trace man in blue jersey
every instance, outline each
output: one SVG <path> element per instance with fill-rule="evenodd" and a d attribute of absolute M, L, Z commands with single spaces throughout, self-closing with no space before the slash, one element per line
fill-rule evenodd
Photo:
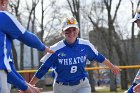
<path fill-rule="evenodd" d="M 126 91 L 123 93 L 140 93 L 140 70 L 139 70 L 136 75 L 134 80 L 130 88 Z M 140 9 L 137 9 L 136 13 L 134 17 L 130 22 L 132 22 L 136 23 L 139 28 L 140 28 Z"/>
<path fill-rule="evenodd" d="M 49 69 L 51 66 L 54 70 L 55 78 L 54 77 L 53 93 L 91 93 L 91 88 L 89 82 L 87 78 L 88 74 L 86 70 L 85 69 L 87 60 L 93 61 L 97 61 L 106 65 L 111 69 L 114 74 L 119 74 L 120 70 L 119 68 L 115 66 L 107 59 L 100 53 L 96 50 L 94 46 L 87 40 L 82 40 L 84 39 L 77 38 L 79 31 L 78 23 L 74 17 L 69 17 L 71 18 L 66 18 L 66 19 L 63 24 L 62 30 L 63 36 L 64 34 L 65 39 L 60 41 L 52 46 L 50 48 L 56 52 L 53 54 L 49 54 L 51 53 L 46 54 L 41 60 L 43 63 L 39 69 L 35 74 L 33 78 L 31 79 L 30 84 L 35 85 L 39 79 L 41 79 Z"/>
<path fill-rule="evenodd" d="M 16 39 L 33 48 L 35 48 L 41 51 L 53 53 L 53 51 L 48 48 L 38 39 L 36 35 L 33 34 L 28 31 L 18 22 L 16 18 L 7 11 L 8 2 L 10 1 L 6 0 L 0 0 L 0 93 L 10 93 L 9 83 L 14 85 L 18 88 L 25 93 L 40 93 L 39 89 L 36 87 L 32 86 L 25 81 L 17 72 L 14 67 L 14 66 L 11 49 L 12 47 L 12 40 L 15 39 Z M 8 84 L 7 82 L 8 80 Z"/>

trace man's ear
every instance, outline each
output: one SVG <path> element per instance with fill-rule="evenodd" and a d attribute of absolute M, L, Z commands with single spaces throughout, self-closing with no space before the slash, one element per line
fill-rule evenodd
<path fill-rule="evenodd" d="M 63 30 L 60 34 L 61 34 L 61 36 L 65 37 L 65 34 Z"/>
<path fill-rule="evenodd" d="M 79 35 L 79 29 L 77 27 L 76 31 L 78 32 Z"/>

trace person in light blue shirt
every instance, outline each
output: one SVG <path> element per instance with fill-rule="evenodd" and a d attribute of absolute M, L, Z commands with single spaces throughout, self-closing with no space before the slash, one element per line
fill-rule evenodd
<path fill-rule="evenodd" d="M 120 70 L 117 66 L 115 66 L 99 52 L 98 52 L 92 44 L 87 40 L 81 39 L 82 38 L 77 38 L 79 31 L 78 23 L 74 17 L 70 17 L 65 19 L 62 28 L 62 32 L 65 38 L 65 39 L 62 40 L 50 47 L 50 49 L 54 50 L 56 52 L 53 54 L 49 54 L 51 53 L 46 54 L 41 60 L 43 63 L 33 77 L 30 82 L 30 84 L 35 85 L 39 79 L 41 79 L 48 71 L 51 66 L 55 75 L 53 89 L 53 93 L 91 93 L 91 88 L 87 76 L 88 78 L 88 74 L 86 70 L 85 69 L 87 60 L 94 61 L 92 60 L 97 61 L 106 65 L 111 69 L 114 74 L 119 74 Z"/>
<path fill-rule="evenodd" d="M 53 51 L 51 50 L 42 43 L 37 36 L 32 33 L 31 33 L 24 28 L 17 20 L 14 16 L 9 13 L 7 9 L 9 1 L 7 0 L 0 0 L 0 93 L 10 93 L 9 82 L 11 84 L 12 84 L 25 93 L 40 93 L 39 89 L 36 87 L 34 87 L 29 84 L 21 77 L 19 73 L 15 70 L 14 63 L 12 56 L 12 40 L 15 39 L 16 39 L 29 46 L 33 48 L 35 48 L 39 50 L 40 51 L 48 52 L 53 53 Z"/>

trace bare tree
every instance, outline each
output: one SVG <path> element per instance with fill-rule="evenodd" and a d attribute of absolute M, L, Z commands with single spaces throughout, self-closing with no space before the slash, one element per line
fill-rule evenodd
<path fill-rule="evenodd" d="M 49 2 L 45 2 L 44 0 L 41 0 L 41 10 L 40 8 L 41 12 L 41 20 L 38 20 L 38 24 L 40 29 L 40 32 L 38 32 L 38 35 L 42 42 L 47 43 L 45 42 L 49 42 L 47 41 L 51 39 L 49 38 L 53 39 L 51 38 L 57 35 L 55 34 L 57 34 L 60 32 L 56 30 L 60 30 L 56 28 L 59 24 L 60 27 L 60 19 L 59 19 L 61 14 L 60 14 L 59 10 L 60 8 L 55 5 L 57 5 L 56 0 L 53 0 Z M 46 17 L 49 11 L 50 13 L 50 7 L 51 9 L 51 17 L 46 19 L 45 15 Z M 43 53 L 39 52 L 38 57 L 39 55 L 39 59 L 41 59 L 43 55 Z M 43 4 L 45 3 L 49 4 L 47 5 Z M 41 65 L 40 61 L 39 64 Z"/>
<path fill-rule="evenodd" d="M 35 21 L 36 17 L 35 13 L 36 13 L 35 9 L 34 9 L 32 21 L 32 30 L 34 34 L 35 28 Z M 34 59 L 33 61 L 34 57 L 33 56 L 34 52 L 32 47 L 31 49 L 31 67 L 33 70 L 34 66 Z"/>
<path fill-rule="evenodd" d="M 32 12 L 34 12 L 36 7 L 39 2 L 39 0 L 32 0 L 32 6 L 31 4 L 29 5 L 27 0 L 26 2 L 28 12 L 29 10 L 29 15 L 27 25 L 27 30 L 28 30 L 30 26 L 30 22 L 32 18 L 32 16 L 34 13 Z"/>
<path fill-rule="evenodd" d="M 96 2 L 95 0 L 92 4 L 91 10 L 89 14 L 87 13 L 89 19 L 93 26 L 93 28 L 97 30 L 97 31 L 101 31 L 102 34 L 100 34 L 104 39 L 108 49 L 108 54 L 110 61 L 114 63 L 114 64 L 118 64 L 114 62 L 114 58 L 115 58 L 114 52 L 116 51 L 117 54 L 119 59 L 119 64 L 122 65 L 126 65 L 125 58 L 124 60 L 123 54 L 124 56 L 121 46 L 121 40 L 118 34 L 116 33 L 114 23 L 115 25 L 115 20 L 117 16 L 118 10 L 122 0 L 119 0 L 117 5 L 116 6 L 114 15 L 111 14 L 112 8 L 112 1 L 114 0 L 103 0 L 103 1 L 99 3 L 97 1 L 98 5 L 94 2 Z M 110 91 L 117 91 L 116 80 L 116 76 L 111 73 L 110 76 L 110 81 L 111 79 L 110 86 Z M 128 79 L 126 79 L 121 82 L 121 85 L 124 90 L 125 89 L 127 88 L 127 81 L 124 81 Z M 125 78 L 126 74 L 127 74 L 125 69 L 124 70 L 120 72 L 124 74 L 121 74 L 121 78 Z M 105 15 L 104 10 L 106 9 L 107 11 L 107 19 L 106 21 L 104 17 Z M 100 8 L 96 8 L 102 3 L 103 3 L 101 7 Z M 105 30 L 105 27 L 108 26 L 107 30 Z M 105 24 L 107 25 L 102 25 Z M 94 14 L 93 12 L 94 10 Z M 96 17 L 96 21 L 95 19 Z"/>
<path fill-rule="evenodd" d="M 44 0 L 41 0 L 41 19 L 40 28 L 41 30 L 39 34 L 38 32 L 38 35 L 41 41 L 43 42 L 44 28 L 44 22 L 45 10 L 48 8 L 44 8 Z M 41 65 L 40 60 L 43 55 L 44 54 L 40 52 L 38 53 L 39 59 L 38 63 L 39 61 L 39 65 Z"/>
<path fill-rule="evenodd" d="M 114 0 L 104 0 L 104 3 L 106 7 L 108 15 L 108 28 L 109 26 L 108 31 L 109 31 L 108 34 L 109 35 L 108 39 L 109 43 L 108 42 L 109 47 L 108 45 L 109 53 L 109 58 L 113 63 L 113 59 L 111 55 L 112 55 L 113 51 L 113 45 L 117 51 L 116 51 L 118 54 L 118 56 L 120 60 L 120 65 L 125 65 L 125 62 L 122 56 L 123 54 L 121 50 L 120 43 L 120 41 L 116 32 L 115 33 L 115 28 L 113 24 L 114 24 L 117 14 L 118 10 L 122 0 L 119 0 L 117 5 L 116 6 L 115 12 L 113 17 L 111 14 L 112 6 L 112 1 Z M 117 87 L 116 84 L 115 75 L 111 74 L 110 74 L 111 75 L 110 78 L 111 76 L 110 80 L 111 79 L 110 83 L 111 81 L 110 86 L 110 91 L 117 91 L 116 88 Z M 122 84 L 122 87 L 126 88 L 127 87 L 126 84 L 127 86 L 126 82 L 123 81 L 127 80 L 128 79 L 126 79 L 120 82 L 124 82 L 120 84 Z M 126 70 L 124 70 L 120 73 L 122 73 L 121 76 L 123 78 L 126 76 Z M 114 39 L 115 37 L 115 41 Z M 125 76 L 123 76 L 124 74 Z"/>
<path fill-rule="evenodd" d="M 39 2 L 39 0 L 32 0 L 32 5 L 30 4 L 29 6 L 26 0 L 27 9 L 29 12 L 28 22 L 27 25 L 27 29 L 28 31 L 31 24 L 31 32 L 34 33 L 35 33 L 35 22 L 36 18 L 35 11 L 36 7 Z M 33 70 L 34 66 L 34 62 L 33 58 L 34 60 L 33 53 L 33 48 L 31 48 L 30 57 L 31 55 L 31 67 Z M 30 6 L 31 6 L 31 7 L 30 8 Z"/>
<path fill-rule="evenodd" d="M 76 17 L 77 20 L 79 24 L 79 30 L 80 28 L 80 0 L 67 0 L 68 4 L 70 8 L 70 10 L 74 17 Z M 80 38 L 80 34 L 79 32 L 79 36 Z"/>

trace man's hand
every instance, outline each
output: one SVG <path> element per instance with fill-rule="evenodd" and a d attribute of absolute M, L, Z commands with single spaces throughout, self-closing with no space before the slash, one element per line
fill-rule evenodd
<path fill-rule="evenodd" d="M 121 71 L 118 67 L 114 65 L 107 59 L 105 59 L 103 63 L 104 64 L 110 68 L 113 74 L 118 75 L 116 74 L 120 74 L 120 70 Z"/>
<path fill-rule="evenodd" d="M 140 80 L 140 76 L 136 76 L 135 79 Z"/>
<path fill-rule="evenodd" d="M 134 85 L 133 92 L 136 93 L 140 93 L 140 83 L 138 84 L 135 86 Z"/>
<path fill-rule="evenodd" d="M 36 87 L 32 85 L 31 86 L 28 82 L 28 86 L 27 90 L 23 91 L 20 90 L 19 93 L 41 93 L 41 90 L 40 92 L 41 88 Z"/>
<path fill-rule="evenodd" d="M 49 53 L 54 53 L 54 51 L 49 49 L 47 46 L 44 52 L 46 53 L 44 54 Z"/>
<path fill-rule="evenodd" d="M 120 70 L 117 66 L 113 66 L 111 69 L 112 73 L 116 74 L 114 75 L 120 74 Z"/>

